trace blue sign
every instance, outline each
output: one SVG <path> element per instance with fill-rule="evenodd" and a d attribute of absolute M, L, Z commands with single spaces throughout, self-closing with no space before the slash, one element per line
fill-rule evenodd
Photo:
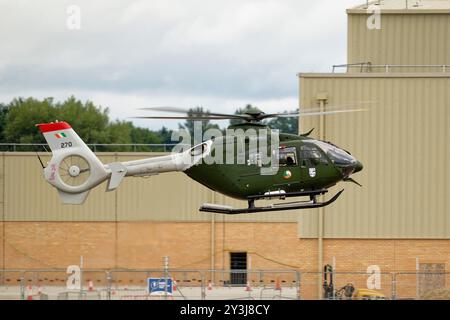
<path fill-rule="evenodd" d="M 148 278 L 148 292 L 151 294 L 165 294 L 166 290 L 166 283 L 165 278 Z M 167 279 L 167 293 L 168 295 L 172 295 L 173 286 L 172 285 L 172 279 L 168 278 L 170 279 Z"/>

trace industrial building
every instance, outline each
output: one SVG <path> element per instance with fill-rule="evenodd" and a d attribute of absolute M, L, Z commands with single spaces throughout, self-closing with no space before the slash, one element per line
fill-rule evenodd
<path fill-rule="evenodd" d="M 330 194 L 345 189 L 340 199 L 331 205 L 321 209 L 229 216 L 199 212 L 198 207 L 205 202 L 242 206 L 246 205 L 213 192 L 180 173 L 170 173 L 147 178 L 127 178 L 117 190 L 106 193 L 104 184 L 93 190 L 83 206 L 61 205 L 57 192 L 42 179 L 42 170 L 35 153 L 19 152 L 3 152 L 0 157 L 0 259 L 0 269 L 36 269 L 63 268 L 78 263 L 81 255 L 86 269 L 149 269 L 162 268 L 163 256 L 170 256 L 170 269 L 235 269 L 237 263 L 245 270 L 296 270 L 304 273 L 303 298 L 320 298 L 323 266 L 330 263 L 337 272 L 348 272 L 335 277 L 340 286 L 352 281 L 358 286 L 365 286 L 369 266 L 378 266 L 383 276 L 380 290 L 390 296 L 392 289 L 390 273 L 398 271 L 396 295 L 400 297 L 416 297 L 427 288 L 441 288 L 449 285 L 450 274 L 419 278 L 414 272 L 449 272 L 450 264 L 449 168 L 450 158 L 450 131 L 447 124 L 450 119 L 450 0 L 411 1 L 391 0 L 364 4 L 348 10 L 348 59 L 345 65 L 335 67 L 331 73 L 298 73 L 300 106 L 316 106 L 325 109 L 335 106 L 364 107 L 366 112 L 304 118 L 300 122 L 300 131 L 305 132 L 313 128 L 312 137 L 328 140 L 351 152 L 364 164 L 364 170 L 354 176 L 363 187 L 343 182 L 331 189 Z M 156 153 L 98 153 L 103 162 L 123 161 L 161 155 Z M 367 20 L 374 14 L 374 5 L 380 9 L 381 29 L 368 28 Z M 43 160 L 48 160 L 50 155 L 42 153 Z M 213 282 L 225 281 L 218 276 Z"/>

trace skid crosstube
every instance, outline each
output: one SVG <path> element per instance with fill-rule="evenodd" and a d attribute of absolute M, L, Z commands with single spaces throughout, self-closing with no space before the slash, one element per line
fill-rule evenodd
<path fill-rule="evenodd" d="M 310 201 L 303 201 L 273 204 L 269 206 L 261 207 L 257 207 L 253 206 L 253 201 L 259 199 L 268 198 L 268 196 L 254 196 L 248 197 L 249 203 L 249 207 L 247 208 L 236 209 L 224 206 L 204 205 L 199 208 L 199 211 L 233 215 L 238 214 L 266 212 L 290 210 L 310 209 L 327 206 L 337 200 L 344 190 L 344 188 L 326 202 L 316 202 L 314 197 L 329 191 L 324 189 L 311 192 L 296 192 L 283 194 L 283 197 L 310 196 L 312 200 Z M 277 196 L 270 196 L 271 198 L 280 197 L 279 195 Z"/>
<path fill-rule="evenodd" d="M 303 196 L 308 196 L 313 197 L 315 196 L 324 194 L 328 192 L 328 190 L 326 189 L 318 189 L 320 190 L 306 191 L 295 192 L 281 193 L 277 193 L 262 195 L 255 195 L 249 196 L 248 195 L 247 200 L 251 201 L 252 200 L 256 200 L 272 198 L 296 197 Z"/>

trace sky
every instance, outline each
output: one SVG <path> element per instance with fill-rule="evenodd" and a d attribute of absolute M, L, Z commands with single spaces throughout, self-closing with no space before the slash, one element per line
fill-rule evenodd
<path fill-rule="evenodd" d="M 149 0 L 141 1 L 107 0 L 88 1 L 44 0 L 0 0 L 0 102 L 6 103 L 17 97 L 53 98 L 61 101 L 72 95 L 84 101 L 89 100 L 110 110 L 110 119 L 131 120 L 138 126 L 159 129 L 163 125 L 170 128 L 177 128 L 177 121 L 145 120 L 132 120 L 132 116 L 143 116 L 152 114 L 139 108 L 157 106 L 174 106 L 184 108 L 202 106 L 210 111 L 231 113 L 249 103 L 257 106 L 267 113 L 294 110 L 298 107 L 298 72 L 330 72 L 332 65 L 346 63 L 346 37 L 347 23 L 345 9 L 362 3 L 362 0 L 220 0 Z"/>

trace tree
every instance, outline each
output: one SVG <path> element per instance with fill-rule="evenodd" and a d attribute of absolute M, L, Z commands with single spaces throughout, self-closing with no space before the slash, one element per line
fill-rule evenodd
<path fill-rule="evenodd" d="M 298 116 L 295 116 L 291 117 L 280 117 L 274 118 L 264 123 L 266 124 L 273 129 L 277 129 L 282 133 L 298 134 L 298 128 L 299 118 Z"/>
<path fill-rule="evenodd" d="M 164 137 L 160 134 L 161 130 L 157 132 L 151 131 L 145 128 L 136 127 L 132 127 L 131 132 L 131 142 L 138 144 L 152 144 L 171 143 L 169 142 L 164 142 Z M 164 148 L 154 148 L 147 146 L 142 146 L 137 148 L 134 150 L 143 151 L 164 151 Z M 167 130 L 164 127 L 162 128 Z M 170 136 L 169 139 L 170 141 Z"/>
<path fill-rule="evenodd" d="M 168 130 L 164 125 L 160 130 L 155 133 L 159 138 L 162 141 L 159 143 L 168 144 L 174 143 L 171 138 L 172 136 L 172 131 Z"/>
<path fill-rule="evenodd" d="M 124 137 L 107 130 L 109 125 L 108 108 L 96 107 L 90 100 L 83 103 L 72 95 L 65 102 L 56 104 L 57 115 L 57 119 L 69 122 L 76 131 L 80 137 L 82 137 L 85 143 L 119 143 Z"/>
<path fill-rule="evenodd" d="M 90 101 L 83 102 L 72 96 L 61 103 L 55 103 L 52 98 L 40 100 L 31 97 L 26 99 L 20 98 L 13 99 L 9 104 L 0 104 L 0 141 L 8 143 L 45 143 L 43 136 L 35 125 L 39 123 L 45 123 L 58 120 L 68 122 L 85 142 L 89 144 L 95 143 L 99 144 L 162 143 L 170 143 L 171 132 L 164 128 L 156 132 L 143 128 L 135 128 L 131 122 L 119 121 L 110 122 L 108 114 L 108 108 L 103 108 Z M 123 146 L 112 149 L 116 151 L 131 151 L 132 147 Z M 96 151 L 111 150 L 99 146 Z M 142 151 L 150 151 L 151 149 L 142 147 Z M 34 150 L 32 147 L 25 150 Z"/>
<path fill-rule="evenodd" d="M 23 143 L 45 143 L 45 140 L 38 130 L 35 124 L 48 122 L 51 119 L 57 119 L 57 113 L 55 108 L 53 105 L 53 98 L 47 98 L 41 101 L 33 98 L 21 99 L 23 98 L 15 98 L 8 106 L 8 112 L 5 119 L 6 121 L 4 129 L 4 138 L 6 142 Z"/>
<path fill-rule="evenodd" d="M 116 121 L 106 126 L 106 141 L 101 143 L 114 144 L 132 144 L 131 134 L 133 127 L 132 122 L 122 121 Z M 115 151 L 132 151 L 132 148 L 129 146 L 114 146 L 113 149 Z M 111 150 L 110 146 L 107 150 Z"/>
<path fill-rule="evenodd" d="M 4 131 L 6 123 L 6 117 L 9 111 L 9 107 L 7 105 L 1 104 L 0 105 L 0 141 L 3 142 L 4 140 Z"/>

